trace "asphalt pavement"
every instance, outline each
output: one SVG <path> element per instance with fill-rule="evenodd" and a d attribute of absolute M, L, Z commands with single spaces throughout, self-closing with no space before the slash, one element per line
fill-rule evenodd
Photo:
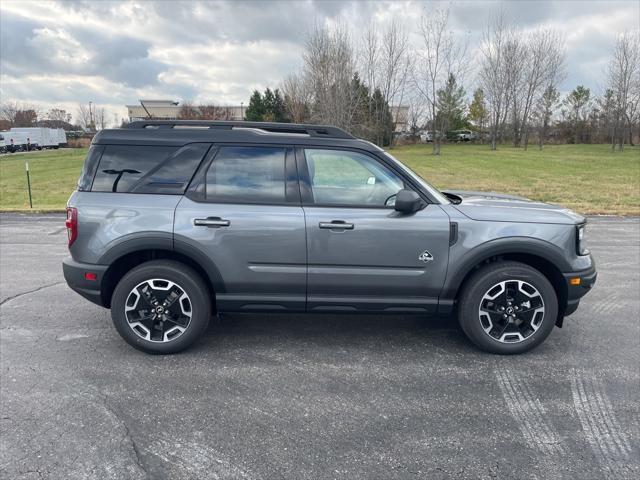
<path fill-rule="evenodd" d="M 571 479 L 640 478 L 640 219 L 590 218 L 588 238 L 598 266 L 598 282 L 579 309 L 536 350 L 520 356 L 504 357 L 481 353 L 467 341 L 454 320 L 406 316 L 292 315 L 227 315 L 211 325 L 203 340 L 188 351 L 174 356 L 149 356 L 128 346 L 115 331 L 108 311 L 88 302 L 67 288 L 59 265 L 67 250 L 63 216 L 5 215 L 0 218 L 0 479 L 432 479 Z"/>

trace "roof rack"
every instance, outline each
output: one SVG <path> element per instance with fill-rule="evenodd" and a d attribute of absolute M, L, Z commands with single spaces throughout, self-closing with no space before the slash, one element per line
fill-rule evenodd
<path fill-rule="evenodd" d="M 131 129 L 143 129 L 147 128 L 158 129 L 171 129 L 176 128 L 181 129 L 185 128 L 204 129 L 245 130 L 260 134 L 285 135 L 304 135 L 314 137 L 353 139 L 354 137 L 343 129 L 331 126 L 266 122 L 228 121 L 190 120 L 142 120 L 129 123 L 126 128 Z"/>

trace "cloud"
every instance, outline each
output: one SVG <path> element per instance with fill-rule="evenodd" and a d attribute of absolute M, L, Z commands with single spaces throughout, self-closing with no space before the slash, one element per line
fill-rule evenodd
<path fill-rule="evenodd" d="M 276 86 L 287 74 L 300 69 L 306 32 L 315 23 L 340 23 L 348 28 L 352 37 L 357 40 L 365 26 L 372 23 L 381 28 L 393 19 L 399 19 L 409 33 L 412 41 L 418 42 L 417 27 L 420 15 L 428 15 L 436 8 L 450 8 L 451 27 L 456 32 L 468 34 L 472 53 L 481 40 L 483 25 L 492 13 L 502 8 L 514 24 L 523 29 L 551 26 L 564 32 L 567 55 L 567 76 L 561 88 L 566 91 L 581 83 L 598 93 L 604 83 L 604 72 L 617 32 L 637 27 L 640 7 L 637 2 L 611 1 L 528 1 L 508 2 L 486 1 L 406 1 L 384 2 L 308 0 L 294 1 L 199 1 L 177 2 L 155 1 L 136 2 L 104 1 L 76 1 L 30 2 L 3 0 L 0 4 L 0 93 L 3 99 L 23 100 L 44 105 L 73 105 L 90 101 L 118 108 L 146 97 L 181 99 L 228 104 L 247 102 L 252 89 Z M 473 79 L 471 75 L 466 90 L 473 91 Z"/>

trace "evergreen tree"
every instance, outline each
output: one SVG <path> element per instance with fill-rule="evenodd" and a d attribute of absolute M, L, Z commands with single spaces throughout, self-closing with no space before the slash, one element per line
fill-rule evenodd
<path fill-rule="evenodd" d="M 453 74 L 450 74 L 444 88 L 437 91 L 437 98 L 438 114 L 436 118 L 437 128 L 446 133 L 447 131 L 460 129 L 466 127 L 468 123 L 465 117 L 465 98 L 466 94 L 463 86 L 457 84 L 457 80 Z"/>
<path fill-rule="evenodd" d="M 587 109 L 590 101 L 590 89 L 579 84 L 573 91 L 569 93 L 565 99 L 564 104 L 569 110 L 569 117 L 574 133 L 574 143 L 580 143 L 583 138 L 583 133 L 586 120 Z"/>
<path fill-rule="evenodd" d="M 261 120 L 271 122 L 276 121 L 275 116 L 275 96 L 273 92 L 270 88 L 266 88 L 266 89 L 262 97 L 262 101 L 264 110 L 263 116 Z"/>
<path fill-rule="evenodd" d="M 560 95 L 557 90 L 553 85 L 549 85 L 545 90 L 541 98 L 540 98 L 538 107 L 533 116 L 538 119 L 538 141 L 539 149 L 541 150 L 548 136 L 551 125 L 552 117 L 560 99 Z"/>
<path fill-rule="evenodd" d="M 273 110 L 274 118 L 276 122 L 283 122 L 287 123 L 291 121 L 290 120 L 287 115 L 285 102 L 284 98 L 279 89 L 274 90 L 274 95 Z"/>
<path fill-rule="evenodd" d="M 372 109 L 371 116 L 374 122 L 376 137 L 376 144 L 383 146 L 391 145 L 393 133 L 393 120 L 389 106 L 379 88 L 376 88 L 371 99 Z"/>
<path fill-rule="evenodd" d="M 265 107 L 264 101 L 262 96 L 258 90 L 254 90 L 254 91 L 250 98 L 249 104 L 245 112 L 245 116 L 246 120 L 251 121 L 263 121 L 266 112 Z"/>
<path fill-rule="evenodd" d="M 469 107 L 469 120 L 473 122 L 475 126 L 481 134 L 483 133 L 488 115 L 487 109 L 484 96 L 484 92 L 480 87 L 474 91 L 473 99 Z"/>

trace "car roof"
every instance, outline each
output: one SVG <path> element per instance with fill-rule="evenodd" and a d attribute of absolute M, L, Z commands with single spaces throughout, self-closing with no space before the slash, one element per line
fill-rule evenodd
<path fill-rule="evenodd" d="M 145 120 L 131 123 L 126 128 L 102 130 L 95 135 L 92 144 L 179 146 L 198 142 L 260 144 L 275 144 L 353 147 L 371 151 L 382 151 L 379 147 L 367 141 L 355 138 L 347 132 L 337 127 L 316 125 L 258 122 L 202 121 L 177 120 L 172 121 Z"/>

